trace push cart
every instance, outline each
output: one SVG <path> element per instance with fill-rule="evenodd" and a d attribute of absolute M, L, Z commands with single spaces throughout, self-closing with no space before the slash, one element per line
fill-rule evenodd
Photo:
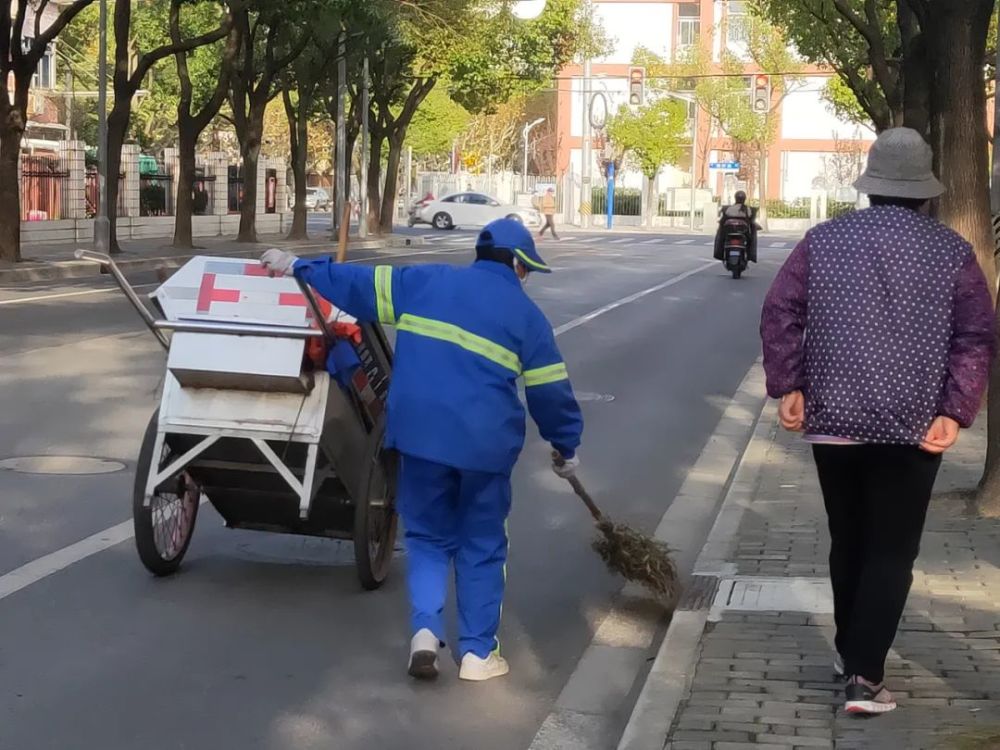
<path fill-rule="evenodd" d="M 386 578 L 392 560 L 397 528 L 394 457 L 383 448 L 385 404 L 392 364 L 392 349 L 378 324 L 360 325 L 320 302 L 309 288 L 290 278 L 269 278 L 255 261 L 221 257 L 196 256 L 149 295 L 150 305 L 139 297 L 110 257 L 80 250 L 77 257 L 99 263 L 111 274 L 156 339 L 168 351 L 160 405 L 151 417 L 140 448 L 133 495 L 134 537 L 141 562 L 156 576 L 174 574 L 188 549 L 201 503 L 210 501 L 228 527 L 353 540 L 358 579 L 366 590 L 378 588 Z M 350 364 L 332 376 L 323 365 L 331 347 L 346 353 Z"/>

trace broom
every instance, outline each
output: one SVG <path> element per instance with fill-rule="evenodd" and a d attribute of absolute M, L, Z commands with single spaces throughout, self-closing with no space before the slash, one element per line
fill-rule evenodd
<path fill-rule="evenodd" d="M 662 599 L 669 608 L 676 606 L 680 592 L 679 577 L 676 565 L 667 546 L 624 524 L 614 522 L 605 516 L 576 476 L 569 476 L 568 481 L 576 494 L 584 503 L 594 519 L 599 535 L 592 543 L 592 547 L 600 556 L 611 572 L 622 575 L 625 579 L 643 586 Z M 554 451 L 553 459 L 558 465 L 563 458 Z"/>

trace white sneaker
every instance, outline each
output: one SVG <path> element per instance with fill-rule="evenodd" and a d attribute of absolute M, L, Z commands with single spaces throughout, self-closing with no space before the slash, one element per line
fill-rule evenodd
<path fill-rule="evenodd" d="M 496 652 L 492 652 L 488 657 L 484 659 L 470 652 L 465 654 L 462 659 L 459 675 L 460 679 L 471 681 L 484 681 L 505 675 L 509 672 L 509 663 Z"/>
<path fill-rule="evenodd" d="M 427 628 L 423 628 L 414 635 L 411 640 L 408 674 L 414 678 L 430 680 L 438 677 L 438 650 L 442 645 L 437 637 Z"/>

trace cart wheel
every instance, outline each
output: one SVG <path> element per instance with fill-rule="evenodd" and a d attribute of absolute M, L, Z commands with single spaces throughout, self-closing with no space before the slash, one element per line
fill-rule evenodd
<path fill-rule="evenodd" d="M 143 496 L 148 475 L 152 469 L 152 457 L 157 431 L 158 413 L 154 413 L 144 435 L 136 470 L 133 498 L 133 519 L 137 551 L 144 566 L 156 576 L 168 576 L 177 570 L 186 552 L 194 530 L 201 493 L 185 471 L 167 482 L 154 494 L 148 507 L 144 507 Z M 169 447 L 164 445 L 156 465 L 160 468 L 166 466 L 173 457 Z"/>
<path fill-rule="evenodd" d="M 393 456 L 382 449 L 383 430 L 377 429 L 371 436 L 374 442 L 365 498 L 355 504 L 354 523 L 354 545 L 357 574 L 363 588 L 367 590 L 374 590 L 380 587 L 387 577 L 391 565 L 398 525 L 398 517 L 395 506 L 395 462 Z"/>

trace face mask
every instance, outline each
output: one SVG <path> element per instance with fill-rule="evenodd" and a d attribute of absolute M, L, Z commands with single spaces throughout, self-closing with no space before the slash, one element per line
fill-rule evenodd
<path fill-rule="evenodd" d="M 528 278 L 530 275 L 519 261 L 516 258 L 514 261 L 514 266 L 515 272 L 519 279 L 522 285 L 526 285 Z M 518 272 L 522 270 L 525 271 L 523 276 Z"/>

